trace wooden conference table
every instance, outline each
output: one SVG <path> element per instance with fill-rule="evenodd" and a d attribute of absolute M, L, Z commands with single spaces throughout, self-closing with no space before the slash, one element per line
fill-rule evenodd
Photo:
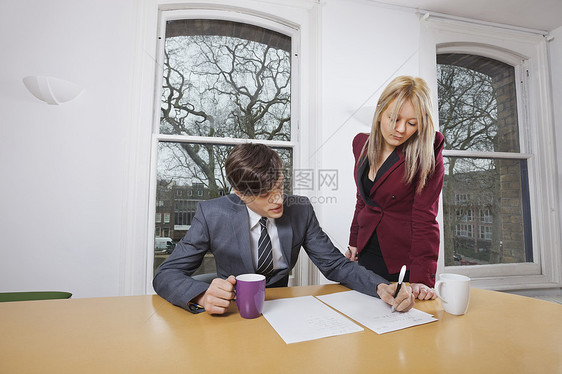
<path fill-rule="evenodd" d="M 194 315 L 172 305 L 156 295 L 0 303 L 0 373 L 267 373 L 562 373 L 562 306 L 551 302 L 485 290 L 472 289 L 469 310 L 465 316 L 453 316 L 444 312 L 439 300 L 416 302 L 416 308 L 434 315 L 439 321 L 402 330 L 379 335 L 366 328 L 361 332 L 287 345 L 263 317 L 251 320 L 242 319 L 233 304 L 226 316 Z M 267 290 L 267 299 L 325 294 L 348 290 L 340 284 L 272 289 Z"/>

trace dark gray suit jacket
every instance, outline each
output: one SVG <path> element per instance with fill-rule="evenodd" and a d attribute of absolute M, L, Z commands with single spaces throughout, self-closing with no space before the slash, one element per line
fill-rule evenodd
<path fill-rule="evenodd" d="M 255 273 L 250 244 L 249 218 L 246 206 L 237 195 L 233 194 L 219 198 L 201 202 L 193 219 L 191 227 L 185 236 L 177 245 L 170 257 L 162 264 L 153 281 L 154 289 L 159 295 L 175 305 L 188 309 L 188 302 L 206 290 L 210 284 L 192 279 L 191 276 L 201 264 L 207 251 L 211 251 L 214 255 L 218 277 L 225 279 L 231 275 L 235 276 L 246 273 Z M 283 217 L 275 220 L 284 258 L 289 268 L 277 272 L 267 281 L 267 286 L 286 286 L 289 274 L 296 263 L 302 246 L 312 261 L 327 278 L 363 293 L 378 297 L 376 290 L 379 283 L 389 283 L 385 279 L 349 260 L 336 248 L 320 227 L 311 204 L 307 197 L 296 196 L 285 196 Z"/>

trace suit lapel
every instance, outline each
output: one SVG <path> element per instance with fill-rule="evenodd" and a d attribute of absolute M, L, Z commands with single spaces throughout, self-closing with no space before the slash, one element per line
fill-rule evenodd
<path fill-rule="evenodd" d="M 394 162 L 392 166 L 377 180 L 372 189 L 370 192 L 370 196 L 373 196 L 375 192 L 388 177 L 398 168 L 402 165 L 403 165 L 405 161 L 405 157 L 401 151 L 397 149 L 395 153 L 391 154 L 390 158 L 391 157 L 398 157 L 398 160 Z"/>
<path fill-rule="evenodd" d="M 285 212 L 281 217 L 275 220 L 276 228 L 277 226 L 278 235 L 282 251 L 282 254 L 286 263 L 291 267 L 291 260 L 292 242 L 293 232 L 290 221 L 288 210 L 286 206 L 284 208 Z"/>
<path fill-rule="evenodd" d="M 255 269 L 253 262 L 253 255 L 251 251 L 249 223 L 249 217 L 246 205 L 235 195 L 233 194 L 231 199 L 232 201 L 231 208 L 233 211 L 231 223 L 231 228 L 237 241 L 239 254 L 245 267 L 245 272 L 254 273 Z M 235 250 L 235 246 L 233 246 L 233 250 Z"/>
<path fill-rule="evenodd" d="M 363 156 L 360 160 L 357 168 L 356 177 L 357 185 L 364 202 L 368 205 L 373 206 L 379 206 L 371 200 L 370 195 L 370 191 L 366 191 L 363 184 L 362 179 L 363 173 L 364 175 L 365 170 L 369 164 L 367 156 Z"/>

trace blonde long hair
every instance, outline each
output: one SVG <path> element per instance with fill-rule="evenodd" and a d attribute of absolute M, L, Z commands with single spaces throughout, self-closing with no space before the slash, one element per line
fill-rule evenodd
<path fill-rule="evenodd" d="M 374 116 L 371 130 L 368 140 L 362 150 L 361 155 L 367 154 L 370 165 L 377 165 L 381 160 L 384 141 L 381 130 L 381 116 L 391 103 L 396 102 L 391 116 L 391 120 L 393 124 L 404 102 L 410 101 L 416 113 L 418 126 L 417 131 L 403 145 L 403 152 L 405 156 L 406 170 L 404 178 L 405 183 L 412 183 L 417 174 L 419 179 L 416 191 L 420 193 L 435 167 L 435 159 L 433 146 L 435 135 L 435 129 L 432 114 L 432 108 L 430 90 L 426 82 L 422 78 L 409 76 L 398 76 L 390 82 L 380 96 Z"/>

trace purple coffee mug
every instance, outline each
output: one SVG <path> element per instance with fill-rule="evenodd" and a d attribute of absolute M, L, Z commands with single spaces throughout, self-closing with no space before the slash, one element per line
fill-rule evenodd
<path fill-rule="evenodd" d="M 236 301 L 240 314 L 244 318 L 251 319 L 261 316 L 265 298 L 265 285 L 266 283 L 265 276 L 260 274 L 243 274 L 236 277 Z"/>

